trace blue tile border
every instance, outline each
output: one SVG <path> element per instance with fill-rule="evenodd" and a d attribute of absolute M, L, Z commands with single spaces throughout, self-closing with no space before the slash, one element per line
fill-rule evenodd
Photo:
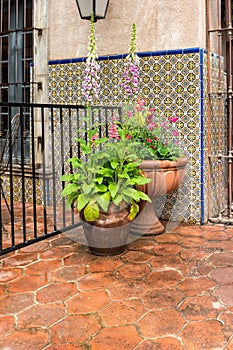
<path fill-rule="evenodd" d="M 204 138 L 205 136 L 204 127 L 205 123 L 204 116 L 204 71 L 203 73 L 204 67 L 203 68 L 204 58 L 204 51 L 202 48 L 200 51 L 200 132 L 200 140 L 201 144 L 200 151 L 200 178 L 201 202 L 201 224 L 205 224 L 205 208 L 204 187 L 204 183 L 205 185 L 204 177 L 205 169 L 204 158 L 205 156 L 204 151 L 205 147 L 204 142 L 205 142 Z"/>
<path fill-rule="evenodd" d="M 186 48 L 184 49 L 169 50 L 157 51 L 139 52 L 137 53 L 139 57 L 162 56 L 165 55 L 183 54 L 192 53 L 198 53 L 204 50 L 200 48 Z M 58 60 L 49 60 L 48 63 L 49 65 L 64 64 L 70 64 L 80 62 L 84 62 L 86 61 L 86 57 L 83 57 L 79 58 L 64 59 Z M 124 59 L 129 54 L 127 53 L 123 53 L 125 54 L 107 55 L 99 56 L 98 61 L 107 60 Z"/>

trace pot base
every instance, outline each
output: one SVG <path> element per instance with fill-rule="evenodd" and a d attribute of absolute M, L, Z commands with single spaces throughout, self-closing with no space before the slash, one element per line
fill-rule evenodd
<path fill-rule="evenodd" d="M 154 210 L 153 205 L 152 203 L 147 203 L 143 211 L 135 221 L 131 224 L 131 228 L 130 233 L 135 235 L 148 236 L 157 235 L 161 234 L 165 232 L 165 228 L 164 227 L 155 214 Z"/>
<path fill-rule="evenodd" d="M 89 246 L 89 249 L 92 254 L 99 256 L 111 256 L 118 255 L 124 252 L 126 248 L 126 245 L 122 245 L 122 246 L 104 248 L 94 247 Z"/>

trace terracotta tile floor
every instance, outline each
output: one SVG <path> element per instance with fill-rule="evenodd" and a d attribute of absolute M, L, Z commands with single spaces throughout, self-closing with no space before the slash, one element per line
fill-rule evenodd
<path fill-rule="evenodd" d="M 1 258 L 0 283 L 0 350 L 183 350 L 233 350 L 233 226 L 214 225 L 210 226 L 190 226 L 180 225 L 172 232 L 167 232 L 161 235 L 152 237 L 141 237 L 129 244 L 126 251 L 119 256 L 109 257 L 98 257 L 90 254 L 87 248 L 79 244 L 63 234 L 24 248 Z"/>

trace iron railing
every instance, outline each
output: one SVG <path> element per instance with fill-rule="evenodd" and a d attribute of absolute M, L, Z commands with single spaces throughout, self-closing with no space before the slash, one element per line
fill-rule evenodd
<path fill-rule="evenodd" d="M 116 113 L 119 119 L 121 115 L 121 107 L 100 106 L 87 110 L 83 106 L 71 105 L 60 105 L 13 103 L 0 103 L 0 118 L 12 118 L 16 113 L 20 113 L 20 126 L 18 136 L 13 150 L 10 150 L 10 159 L 8 167 L 1 179 L 2 186 L 8 205 L 9 211 L 1 192 L 0 197 L 0 255 L 15 250 L 59 233 L 68 231 L 75 227 L 80 225 L 78 215 L 71 210 L 67 210 L 65 200 L 61 194 L 64 185 L 60 179 L 61 175 L 71 170 L 66 161 L 73 156 L 81 156 L 80 150 L 74 140 L 77 135 L 77 131 L 86 127 L 82 117 L 85 117 L 87 112 L 91 114 L 92 121 L 97 120 L 101 125 L 99 134 L 104 134 L 107 130 L 109 119 Z M 5 132 L 0 130 L 0 148 L 3 143 Z M 26 133 L 25 122 L 31 131 Z M 6 122 L 0 124 L 5 127 Z"/>
<path fill-rule="evenodd" d="M 208 218 L 211 222 L 233 224 L 233 122 L 232 82 L 233 66 L 232 46 L 233 41 L 232 22 L 233 4 L 232 0 L 217 1 L 206 0 L 207 10 L 207 91 L 208 95 L 207 114 L 207 122 L 208 126 L 207 137 L 208 165 L 207 192 L 208 190 Z M 215 55 L 211 54 L 214 49 Z"/>

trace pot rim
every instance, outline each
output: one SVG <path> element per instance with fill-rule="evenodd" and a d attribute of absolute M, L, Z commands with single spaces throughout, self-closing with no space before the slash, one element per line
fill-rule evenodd
<path fill-rule="evenodd" d="M 187 159 L 185 158 L 179 158 L 175 161 L 169 160 L 142 160 L 140 167 L 143 169 L 141 170 L 154 169 L 158 169 L 156 170 L 162 169 L 160 170 L 166 169 L 175 170 L 185 168 L 187 164 Z"/>

